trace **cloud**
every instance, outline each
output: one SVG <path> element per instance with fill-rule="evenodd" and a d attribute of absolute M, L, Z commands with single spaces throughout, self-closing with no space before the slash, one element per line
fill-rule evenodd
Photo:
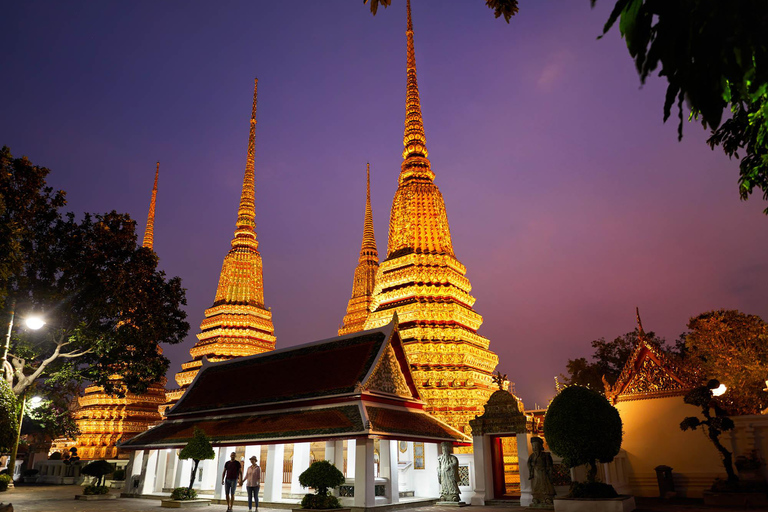
<path fill-rule="evenodd" d="M 564 74 L 566 66 L 571 57 L 571 52 L 564 50 L 560 50 L 550 55 L 540 72 L 536 81 L 537 85 L 539 89 L 549 90 L 553 88 L 559 81 Z"/>

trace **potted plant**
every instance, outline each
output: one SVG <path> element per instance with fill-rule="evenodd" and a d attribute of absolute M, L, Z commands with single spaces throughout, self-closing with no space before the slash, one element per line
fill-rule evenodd
<path fill-rule="evenodd" d="M 302 509 L 325 510 L 333 509 L 337 511 L 342 508 L 338 498 L 328 492 L 345 482 L 344 474 L 329 461 L 323 460 L 312 463 L 299 477 L 299 482 L 302 487 L 315 489 L 315 493 L 305 495 L 301 503 Z"/>
<path fill-rule="evenodd" d="M 589 510 L 615 510 L 619 501 L 622 510 L 635 510 L 634 497 L 618 495 L 612 485 L 597 481 L 597 462 L 610 463 L 620 450 L 622 439 L 622 422 L 618 412 L 603 395 L 586 387 L 578 386 L 571 386 L 562 390 L 552 401 L 547 410 L 544 421 L 544 436 L 552 452 L 562 458 L 562 463 L 569 468 L 588 464 L 586 482 L 573 482 L 568 496 L 554 498 L 555 511 L 574 508 L 568 501 L 572 500 L 589 501 Z"/>
<path fill-rule="evenodd" d="M 103 485 L 105 476 L 113 472 L 114 468 L 110 463 L 105 460 L 97 460 L 89 463 L 81 469 L 81 474 L 88 476 L 94 477 L 95 481 L 90 485 L 84 486 L 82 494 L 75 496 L 75 499 L 115 499 L 116 495 L 109 495 L 109 487 Z"/>
<path fill-rule="evenodd" d="M 203 430 L 195 427 L 193 431 L 193 437 L 179 453 L 179 459 L 184 460 L 191 459 L 194 463 L 191 472 L 189 486 L 176 488 L 172 492 L 170 499 L 165 499 L 161 501 L 161 506 L 168 508 L 182 508 L 209 504 L 211 500 L 198 499 L 196 491 L 192 489 L 199 464 L 203 460 L 210 460 L 215 458 L 215 453 L 208 438 Z"/>
<path fill-rule="evenodd" d="M 112 480 L 111 487 L 116 488 L 121 488 L 124 486 L 125 474 L 125 468 L 119 468 L 115 469 L 112 475 Z"/>
<path fill-rule="evenodd" d="M 26 469 L 22 474 L 23 479 L 24 483 L 37 483 L 38 480 L 39 470 L 35 469 Z"/>
<path fill-rule="evenodd" d="M 11 481 L 11 479 L 10 475 L 6 474 L 0 474 L 0 492 L 6 492 Z"/>

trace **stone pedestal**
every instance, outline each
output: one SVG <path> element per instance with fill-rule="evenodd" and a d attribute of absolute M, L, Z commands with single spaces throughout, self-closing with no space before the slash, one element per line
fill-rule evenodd
<path fill-rule="evenodd" d="M 434 505 L 438 506 L 461 507 L 468 506 L 468 504 L 462 501 L 458 502 L 446 501 L 437 501 Z"/>

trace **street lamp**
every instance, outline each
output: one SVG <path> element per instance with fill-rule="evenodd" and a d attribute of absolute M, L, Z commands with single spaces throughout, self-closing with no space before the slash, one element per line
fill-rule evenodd
<path fill-rule="evenodd" d="M 714 396 L 719 396 L 723 395 L 726 391 L 727 390 L 727 386 L 726 385 L 721 383 L 718 387 L 712 390 L 713 397 Z"/>
<path fill-rule="evenodd" d="M 46 323 L 42 317 L 36 315 L 33 315 L 26 317 L 25 322 L 26 327 L 32 330 L 38 330 L 43 327 Z"/>

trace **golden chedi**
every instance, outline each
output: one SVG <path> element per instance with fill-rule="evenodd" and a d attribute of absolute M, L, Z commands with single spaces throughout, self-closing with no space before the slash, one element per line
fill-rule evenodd
<path fill-rule="evenodd" d="M 197 374 L 205 357 L 212 362 L 223 361 L 238 357 L 253 355 L 274 350 L 276 341 L 271 311 L 264 306 L 262 259 L 259 252 L 255 226 L 255 135 L 258 79 L 255 82 L 246 167 L 234 236 L 230 250 L 224 260 L 213 305 L 205 311 L 205 317 L 201 324 L 201 332 L 197 335 L 198 341 L 190 351 L 193 360 L 182 364 L 182 371 L 176 374 L 175 378 L 179 388 L 168 392 L 166 406 L 170 406 L 178 400 Z"/>
<path fill-rule="evenodd" d="M 80 457 L 85 460 L 94 459 L 111 459 L 128 457 L 128 453 L 121 454 L 115 443 L 121 440 L 125 441 L 146 430 L 161 420 L 158 409 L 165 401 L 165 377 L 150 385 L 145 393 L 138 395 L 127 391 L 121 381 L 120 375 L 114 374 L 110 378 L 123 396 L 106 393 L 101 386 L 90 386 L 85 389 L 83 396 L 78 398 L 79 407 L 74 414 L 80 433 L 75 442 Z M 159 170 L 158 161 L 143 243 L 143 247 L 153 250 L 155 211 Z"/>
<path fill-rule="evenodd" d="M 494 390 L 492 376 L 498 361 L 498 356 L 489 350 L 489 340 L 477 334 L 483 318 L 471 308 L 476 300 L 470 295 L 471 285 L 465 276 L 466 268 L 455 258 L 443 197 L 434 182 L 435 177 L 428 156 L 417 81 L 410 2 L 407 6 L 407 86 L 403 162 L 390 216 L 387 258 L 379 265 L 370 312 L 364 328 L 369 329 L 385 326 L 396 312 L 399 318 L 400 332 L 416 383 L 430 413 L 463 432 L 469 432 L 468 421 L 483 412 L 483 407 Z"/>
<path fill-rule="evenodd" d="M 357 332 L 363 330 L 366 322 L 372 301 L 376 274 L 379 266 L 378 255 L 374 233 L 370 195 L 370 167 L 368 163 L 367 172 L 366 203 L 364 217 L 364 227 L 360 253 L 358 263 L 354 273 L 352 295 L 349 301 L 342 325 L 338 332 L 340 336 L 345 334 Z"/>

